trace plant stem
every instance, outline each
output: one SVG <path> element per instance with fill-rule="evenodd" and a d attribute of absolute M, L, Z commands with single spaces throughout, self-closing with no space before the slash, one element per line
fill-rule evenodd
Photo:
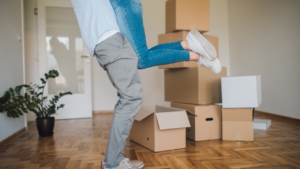
<path fill-rule="evenodd" d="M 42 96 L 41 101 L 42 99 L 42 115 L 44 116 L 47 114 L 44 115 L 44 105 L 43 107 L 44 103 L 44 99 L 43 101 L 44 93 L 44 89 L 48 81 L 48 79 L 47 79 L 43 87 Z"/>

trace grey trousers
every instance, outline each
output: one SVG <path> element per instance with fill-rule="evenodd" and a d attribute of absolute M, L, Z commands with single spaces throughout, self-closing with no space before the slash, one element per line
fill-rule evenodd
<path fill-rule="evenodd" d="M 124 150 L 125 144 L 133 123 L 135 116 L 139 110 L 142 103 L 142 86 L 138 71 L 138 58 L 130 43 L 121 33 L 117 33 L 104 41 L 97 45 L 95 49 L 95 54 L 98 61 L 100 65 L 103 69 L 107 71 L 107 74 L 113 86 L 117 89 L 118 93 L 119 99 L 117 103 L 114 108 L 114 112 L 110 128 L 109 136 L 106 153 L 105 159 L 108 165 L 118 165 L 124 157 Z"/>

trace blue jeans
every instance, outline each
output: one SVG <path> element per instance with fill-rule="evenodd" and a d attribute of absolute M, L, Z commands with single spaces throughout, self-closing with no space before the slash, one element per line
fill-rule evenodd
<path fill-rule="evenodd" d="M 158 45 L 148 50 L 143 23 L 143 19 L 142 12 L 143 14 L 142 6 L 140 0 L 109 0 L 115 12 L 117 21 L 121 32 L 128 40 L 131 44 L 137 55 L 139 60 L 138 63 L 138 68 L 143 69 L 155 66 L 190 60 L 190 54 L 188 50 L 184 50 L 181 44 L 181 41 L 169 43 Z"/>

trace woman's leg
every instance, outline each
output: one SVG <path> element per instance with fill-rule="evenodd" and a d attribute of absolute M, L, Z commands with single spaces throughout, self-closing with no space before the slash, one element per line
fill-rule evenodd
<path fill-rule="evenodd" d="M 189 61 L 191 58 L 190 51 L 184 49 L 183 45 L 179 42 L 172 43 L 159 45 L 149 51 L 146 43 L 146 39 L 144 30 L 142 14 L 142 8 L 140 0 L 110 0 L 113 8 L 116 14 L 116 18 L 122 34 L 128 39 L 139 58 L 138 68 L 142 69 L 154 66 L 173 63 L 183 61 Z"/>
<path fill-rule="evenodd" d="M 180 41 L 168 43 L 161 44 L 153 47 L 150 49 L 148 50 L 164 49 L 170 49 L 185 50 L 190 50 L 188 43 L 186 40 L 180 40 Z"/>

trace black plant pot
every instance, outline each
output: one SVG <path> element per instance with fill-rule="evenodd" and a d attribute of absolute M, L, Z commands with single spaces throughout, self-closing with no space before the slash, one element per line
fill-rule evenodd
<path fill-rule="evenodd" d="M 55 118 L 54 117 L 51 117 L 47 118 L 36 118 L 36 123 L 39 134 L 39 136 L 44 137 L 48 137 L 53 135 L 53 131 L 55 122 Z"/>

